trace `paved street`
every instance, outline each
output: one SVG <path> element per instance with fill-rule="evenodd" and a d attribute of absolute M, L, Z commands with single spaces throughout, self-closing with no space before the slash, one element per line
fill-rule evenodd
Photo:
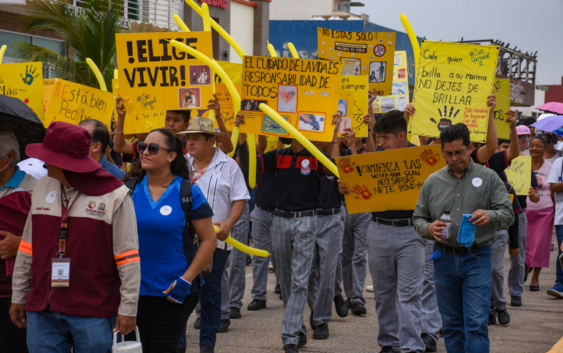
<path fill-rule="evenodd" d="M 522 307 L 516 308 L 508 307 L 512 322 L 506 326 L 497 325 L 490 327 L 491 352 L 502 353 L 530 353 L 547 352 L 563 335 L 563 301 L 547 296 L 545 292 L 553 284 L 555 277 L 555 268 L 556 252 L 551 252 L 551 268 L 543 270 L 540 279 L 540 292 L 529 292 L 529 278 L 526 284 Z M 251 312 L 245 308 L 251 300 L 250 291 L 252 284 L 251 267 L 247 266 L 246 290 L 242 312 L 242 319 L 232 320 L 232 325 L 227 333 L 218 334 L 218 343 L 215 351 L 219 353 L 239 353 L 282 352 L 281 333 L 281 322 L 283 315 L 282 302 L 274 292 L 275 283 L 273 273 L 269 274 L 268 299 L 267 308 L 259 311 Z M 374 353 L 380 350 L 376 342 L 378 327 L 373 294 L 366 292 L 368 314 L 364 317 L 359 317 L 352 314 L 345 318 L 339 318 L 335 313 L 329 327 L 331 337 L 327 340 L 312 340 L 312 331 L 308 332 L 308 343 L 300 352 L 335 352 Z M 188 326 L 188 353 L 199 353 L 198 337 L 199 331 L 192 328 L 196 315 L 191 316 Z M 508 253 L 505 254 L 505 283 L 510 264 Z M 447 352 L 441 339 L 438 348 L 438 352 Z M 308 330 L 309 309 L 307 308 L 305 315 Z M 368 270 L 366 286 L 372 283 Z M 505 284 L 505 296 L 508 290 Z"/>

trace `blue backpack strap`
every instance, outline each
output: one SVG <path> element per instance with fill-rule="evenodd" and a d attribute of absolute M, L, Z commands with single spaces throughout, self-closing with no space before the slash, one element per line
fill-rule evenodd
<path fill-rule="evenodd" d="M 185 224 L 183 232 L 183 246 L 184 254 L 189 265 L 194 259 L 198 248 L 194 230 L 191 221 L 190 213 L 192 208 L 191 188 L 194 183 L 189 179 L 184 179 L 181 186 L 181 202 L 184 213 L 185 220 Z M 200 283 L 196 283 L 199 281 L 194 280 L 191 289 L 193 293 L 198 290 Z M 198 277 L 203 285 L 203 279 L 200 273 Z"/>
<path fill-rule="evenodd" d="M 136 186 L 139 182 L 139 178 L 137 177 L 130 177 L 130 178 L 126 180 L 125 184 L 132 194 L 136 187 Z"/>

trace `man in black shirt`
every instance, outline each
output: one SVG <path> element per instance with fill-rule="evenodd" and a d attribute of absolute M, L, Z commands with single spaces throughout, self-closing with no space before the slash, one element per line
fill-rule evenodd
<path fill-rule="evenodd" d="M 368 234 L 368 254 L 369 266 L 373 281 L 377 315 L 379 323 L 378 343 L 384 353 L 402 352 L 401 350 L 421 352 L 425 351 L 425 345 L 421 337 L 421 303 L 420 296 L 422 284 L 424 277 L 424 241 L 414 229 L 412 221 L 413 209 L 393 210 L 381 212 L 373 212 Z M 407 139 L 407 125 L 406 120 L 402 112 L 394 110 L 380 117 L 376 121 L 374 129 L 377 135 L 380 146 L 376 151 L 415 147 Z M 340 183 L 340 191 L 345 195 L 350 193 L 347 185 Z"/>

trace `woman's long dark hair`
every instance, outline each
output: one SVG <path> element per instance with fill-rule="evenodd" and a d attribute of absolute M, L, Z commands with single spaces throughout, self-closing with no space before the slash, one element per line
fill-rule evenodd
<path fill-rule="evenodd" d="M 176 158 L 170 163 L 170 168 L 172 173 L 185 179 L 190 179 L 190 170 L 186 158 L 184 157 L 182 141 L 172 133 L 165 129 L 161 128 L 150 131 L 152 132 L 150 133 L 157 132 L 165 136 L 165 147 L 171 151 L 177 154 Z M 131 169 L 128 175 L 125 176 L 124 180 L 133 177 L 138 177 L 140 181 L 146 175 L 146 171 L 142 167 L 140 159 L 138 158 L 133 160 Z"/>

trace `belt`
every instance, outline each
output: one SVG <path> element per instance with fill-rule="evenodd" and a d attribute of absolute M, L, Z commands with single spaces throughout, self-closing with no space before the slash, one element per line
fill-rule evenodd
<path fill-rule="evenodd" d="M 330 215 L 339 214 L 341 210 L 340 208 L 333 208 L 329 209 L 317 209 L 316 212 L 317 215 Z"/>
<path fill-rule="evenodd" d="M 453 247 L 440 244 L 436 242 L 435 245 L 440 251 L 444 252 L 448 252 L 453 254 L 457 256 L 462 255 L 466 255 L 472 253 L 478 252 L 479 251 L 483 248 L 488 246 L 492 244 L 490 241 L 482 244 L 472 245 L 471 247 L 457 246 Z"/>
<path fill-rule="evenodd" d="M 312 210 L 297 212 L 288 212 L 277 209 L 276 209 L 271 213 L 275 216 L 277 216 L 285 218 L 298 218 L 302 217 L 315 216 L 316 214 L 316 210 Z"/>
<path fill-rule="evenodd" d="M 390 220 L 377 217 L 373 216 L 373 222 L 380 224 L 389 225 L 389 226 L 398 227 L 402 227 L 411 226 L 412 224 L 412 220 L 410 219 L 406 219 Z"/>
<path fill-rule="evenodd" d="M 270 212 L 272 212 L 276 209 L 274 208 L 266 208 L 256 205 L 256 207 L 264 211 L 272 213 Z"/>

